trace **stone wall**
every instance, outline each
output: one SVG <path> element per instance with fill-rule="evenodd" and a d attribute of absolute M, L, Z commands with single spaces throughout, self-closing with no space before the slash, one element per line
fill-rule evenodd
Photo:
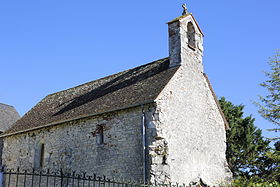
<path fill-rule="evenodd" d="M 158 149 L 160 146 L 166 150 L 153 159 L 151 171 L 156 176 L 161 178 L 158 180 L 169 179 L 174 182 L 184 183 L 188 183 L 202 179 L 206 184 L 211 185 L 223 182 L 230 176 L 230 171 L 227 170 L 227 164 L 225 156 L 226 146 L 226 136 L 224 123 L 203 74 L 195 74 L 189 66 L 182 66 L 158 99 L 158 107 L 156 112 L 159 116 L 157 127 L 158 136 L 164 138 L 154 142 L 152 146 Z M 163 154 L 167 155 L 166 161 L 166 165 L 162 165 Z M 156 149 L 151 148 L 151 154 L 155 155 Z M 161 176 L 165 173 L 168 175 Z"/>
<path fill-rule="evenodd" d="M 103 115 L 98 117 L 75 121 L 22 134 L 6 137 L 4 143 L 4 148 L 3 161 L 6 166 L 10 168 L 20 167 L 27 168 L 38 167 L 38 153 L 38 149 L 40 149 L 40 145 L 44 144 L 44 168 L 58 169 L 62 168 L 64 171 L 73 170 L 81 172 L 95 173 L 99 175 L 105 175 L 109 177 L 113 177 L 120 178 L 121 176 L 127 179 L 141 180 L 143 176 L 142 161 L 143 160 L 142 153 L 142 142 L 141 107 L 139 107 Z M 97 146 L 96 139 L 96 130 L 98 125 L 104 125 L 104 144 Z"/>
<path fill-rule="evenodd" d="M 195 58 L 196 61 L 199 62 L 196 66 L 197 69 L 202 72 L 203 71 L 202 58 L 204 49 L 203 44 L 203 34 L 196 23 L 196 22 L 191 15 L 188 16 L 183 18 L 177 21 L 171 23 L 170 22 L 168 26 L 169 38 L 169 46 L 170 66 L 172 67 L 178 65 L 180 65 L 186 62 L 184 58 L 188 56 L 187 55 L 184 51 L 184 50 L 188 49 L 187 50 L 191 49 L 192 53 L 192 54 L 191 58 Z M 190 38 L 188 38 L 189 33 L 188 28 L 189 23 L 191 23 L 191 25 L 194 30 L 191 31 L 194 36 Z M 193 42 L 189 41 L 190 39 L 194 39 L 195 41 Z M 193 43 L 195 44 L 190 44 Z"/>
<path fill-rule="evenodd" d="M 226 135 L 224 123 L 208 84 L 203 76 L 202 51 L 198 46 L 202 39 L 197 38 L 197 49 L 189 48 L 186 37 L 186 24 L 191 21 L 195 24 L 191 16 L 181 20 L 181 24 L 174 24 L 168 26 L 180 28 L 171 28 L 174 30 L 179 29 L 178 33 L 181 37 L 172 37 L 181 41 L 172 41 L 175 43 L 180 43 L 181 48 L 171 52 L 178 52 L 174 56 L 181 57 L 180 67 L 174 76 L 158 97 L 156 101 L 157 108 L 153 115 L 153 123 L 156 130 L 156 137 L 149 142 L 149 153 L 151 160 L 151 169 L 150 167 L 151 176 L 150 181 L 167 182 L 192 183 L 203 183 L 209 185 L 215 185 L 226 181 L 231 177 L 231 173 L 228 168 L 225 155 L 226 147 Z M 196 32 L 197 37 L 199 37 L 199 30 L 195 26 Z"/>

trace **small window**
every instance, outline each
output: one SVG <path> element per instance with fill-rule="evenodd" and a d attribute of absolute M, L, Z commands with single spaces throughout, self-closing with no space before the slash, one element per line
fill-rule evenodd
<path fill-rule="evenodd" d="M 45 149 L 45 145 L 43 144 L 41 144 L 40 151 L 40 167 L 43 168 L 44 166 L 44 159 Z"/>
<path fill-rule="evenodd" d="M 35 148 L 34 163 L 34 167 L 35 169 L 39 169 L 44 167 L 44 159 L 45 149 L 45 145 L 42 143 L 36 146 L 38 147 Z"/>
<path fill-rule="evenodd" d="M 96 135 L 96 141 L 97 145 L 101 145 L 104 144 L 104 138 L 103 129 L 103 125 L 99 125 L 97 126 Z"/>
<path fill-rule="evenodd" d="M 195 30 L 193 25 L 190 21 L 187 26 L 188 32 L 187 30 L 188 45 L 190 47 L 194 49 L 195 47 L 196 49 L 195 42 Z"/>

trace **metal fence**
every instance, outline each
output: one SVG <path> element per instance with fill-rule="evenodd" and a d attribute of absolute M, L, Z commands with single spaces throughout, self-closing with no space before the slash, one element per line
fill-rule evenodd
<path fill-rule="evenodd" d="M 119 180 L 115 179 L 110 179 L 104 176 L 90 175 L 84 173 L 80 174 L 75 172 L 70 172 L 66 173 L 61 170 L 57 171 L 45 170 L 46 171 L 38 170 L 31 170 L 9 169 L 2 169 L 0 177 L 0 187 L 149 187 L 153 186 L 170 187 L 186 187 L 186 185 L 171 184 L 145 184 L 141 182 L 137 182 L 129 180 L 129 181 L 123 179 Z"/>

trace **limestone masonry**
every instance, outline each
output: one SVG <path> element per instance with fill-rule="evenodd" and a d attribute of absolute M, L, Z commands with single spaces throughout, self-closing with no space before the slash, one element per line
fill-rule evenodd
<path fill-rule="evenodd" d="M 16 167 L 42 169 L 62 169 L 66 171 L 72 171 L 94 173 L 116 178 L 123 177 L 139 181 L 143 180 L 152 182 L 165 183 L 173 182 L 184 183 L 206 184 L 212 186 L 227 182 L 231 179 L 231 173 L 227 166 L 225 154 L 226 148 L 226 131 L 229 127 L 224 117 L 208 79 L 203 69 L 202 59 L 203 55 L 203 34 L 192 14 L 185 14 L 168 23 L 169 39 L 169 57 L 100 79 L 60 92 L 49 95 L 26 114 L 1 136 L 4 137 L 3 164 L 11 169 Z"/>

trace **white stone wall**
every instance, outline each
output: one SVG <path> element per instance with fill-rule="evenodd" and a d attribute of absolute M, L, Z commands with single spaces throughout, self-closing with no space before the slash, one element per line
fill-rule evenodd
<path fill-rule="evenodd" d="M 226 178 L 230 176 L 230 173 L 226 173 L 226 160 L 225 156 L 226 146 L 226 137 L 224 123 L 206 81 L 201 73 L 196 73 L 195 68 L 190 66 L 182 66 L 158 98 L 157 102 L 158 106 L 156 113 L 160 116 L 156 124 L 157 136 L 163 138 L 152 143 L 150 154 L 155 155 L 153 159 L 151 170 L 158 177 L 159 181 L 167 182 L 169 178 L 172 182 L 187 183 L 201 178 L 206 184 L 211 185 L 223 182 Z M 153 147 L 161 147 L 166 150 L 167 158 L 166 165 L 162 165 L 163 154 L 156 155 Z"/>
<path fill-rule="evenodd" d="M 210 185 L 214 185 L 219 184 L 227 180 L 232 175 L 227 168 L 227 164 L 225 155 L 226 147 L 226 136 L 224 122 L 216 104 L 213 96 L 203 74 L 202 55 L 202 50 L 198 47 L 194 50 L 188 46 L 186 36 L 186 26 L 189 21 L 192 21 L 196 29 L 198 39 L 196 44 L 202 46 L 202 39 L 193 19 L 190 16 L 180 20 L 180 28 L 175 28 L 179 25 L 171 24 L 172 30 L 179 30 L 180 37 L 172 37 L 181 41 L 170 41 L 175 44 L 180 43 L 180 49 L 171 51 L 179 53 L 172 56 L 181 56 L 180 67 L 174 76 L 158 97 L 156 101 L 157 105 L 157 109 L 154 113 L 154 122 L 156 129 L 158 139 L 150 142 L 151 172 L 151 181 L 166 182 L 170 181 L 189 184 L 191 182 L 200 182 Z M 166 163 L 162 163 L 164 154 L 166 159 Z M 171 59 L 171 63 L 176 62 Z"/>
<path fill-rule="evenodd" d="M 143 175 L 142 162 L 142 136 L 141 113 L 141 107 L 125 110 L 85 120 L 78 120 L 74 122 L 67 123 L 52 127 L 34 131 L 27 133 L 11 136 L 5 138 L 4 147 L 3 161 L 6 166 L 10 168 L 20 167 L 23 168 L 30 168 L 34 167 L 34 161 L 35 151 L 40 143 L 44 143 L 45 147 L 44 162 L 45 168 L 58 169 L 62 168 L 65 171 L 74 170 L 78 172 L 87 172 L 91 174 L 95 173 L 99 175 L 105 175 L 109 177 L 113 177 L 120 178 L 121 176 L 127 179 L 141 180 Z M 96 125 L 104 125 L 104 145 L 96 145 L 96 137 L 91 133 L 96 130 Z"/>
<path fill-rule="evenodd" d="M 183 18 L 178 21 L 171 23 L 168 25 L 169 37 L 169 50 L 170 62 L 171 66 L 181 65 L 183 63 L 187 64 L 185 57 L 188 55 L 183 51 L 191 49 L 189 46 L 189 43 L 187 35 L 188 35 L 188 30 L 187 26 L 189 22 L 191 22 L 194 28 L 195 32 L 195 37 L 194 35 L 195 41 L 195 48 L 190 51 L 192 51 L 191 56 L 191 58 L 196 58 L 194 59 L 200 63 L 195 66 L 200 70 L 198 71 L 203 71 L 202 58 L 204 49 L 203 46 L 203 34 L 198 27 L 198 26 L 195 21 L 191 15 L 188 16 L 184 18 Z"/>

